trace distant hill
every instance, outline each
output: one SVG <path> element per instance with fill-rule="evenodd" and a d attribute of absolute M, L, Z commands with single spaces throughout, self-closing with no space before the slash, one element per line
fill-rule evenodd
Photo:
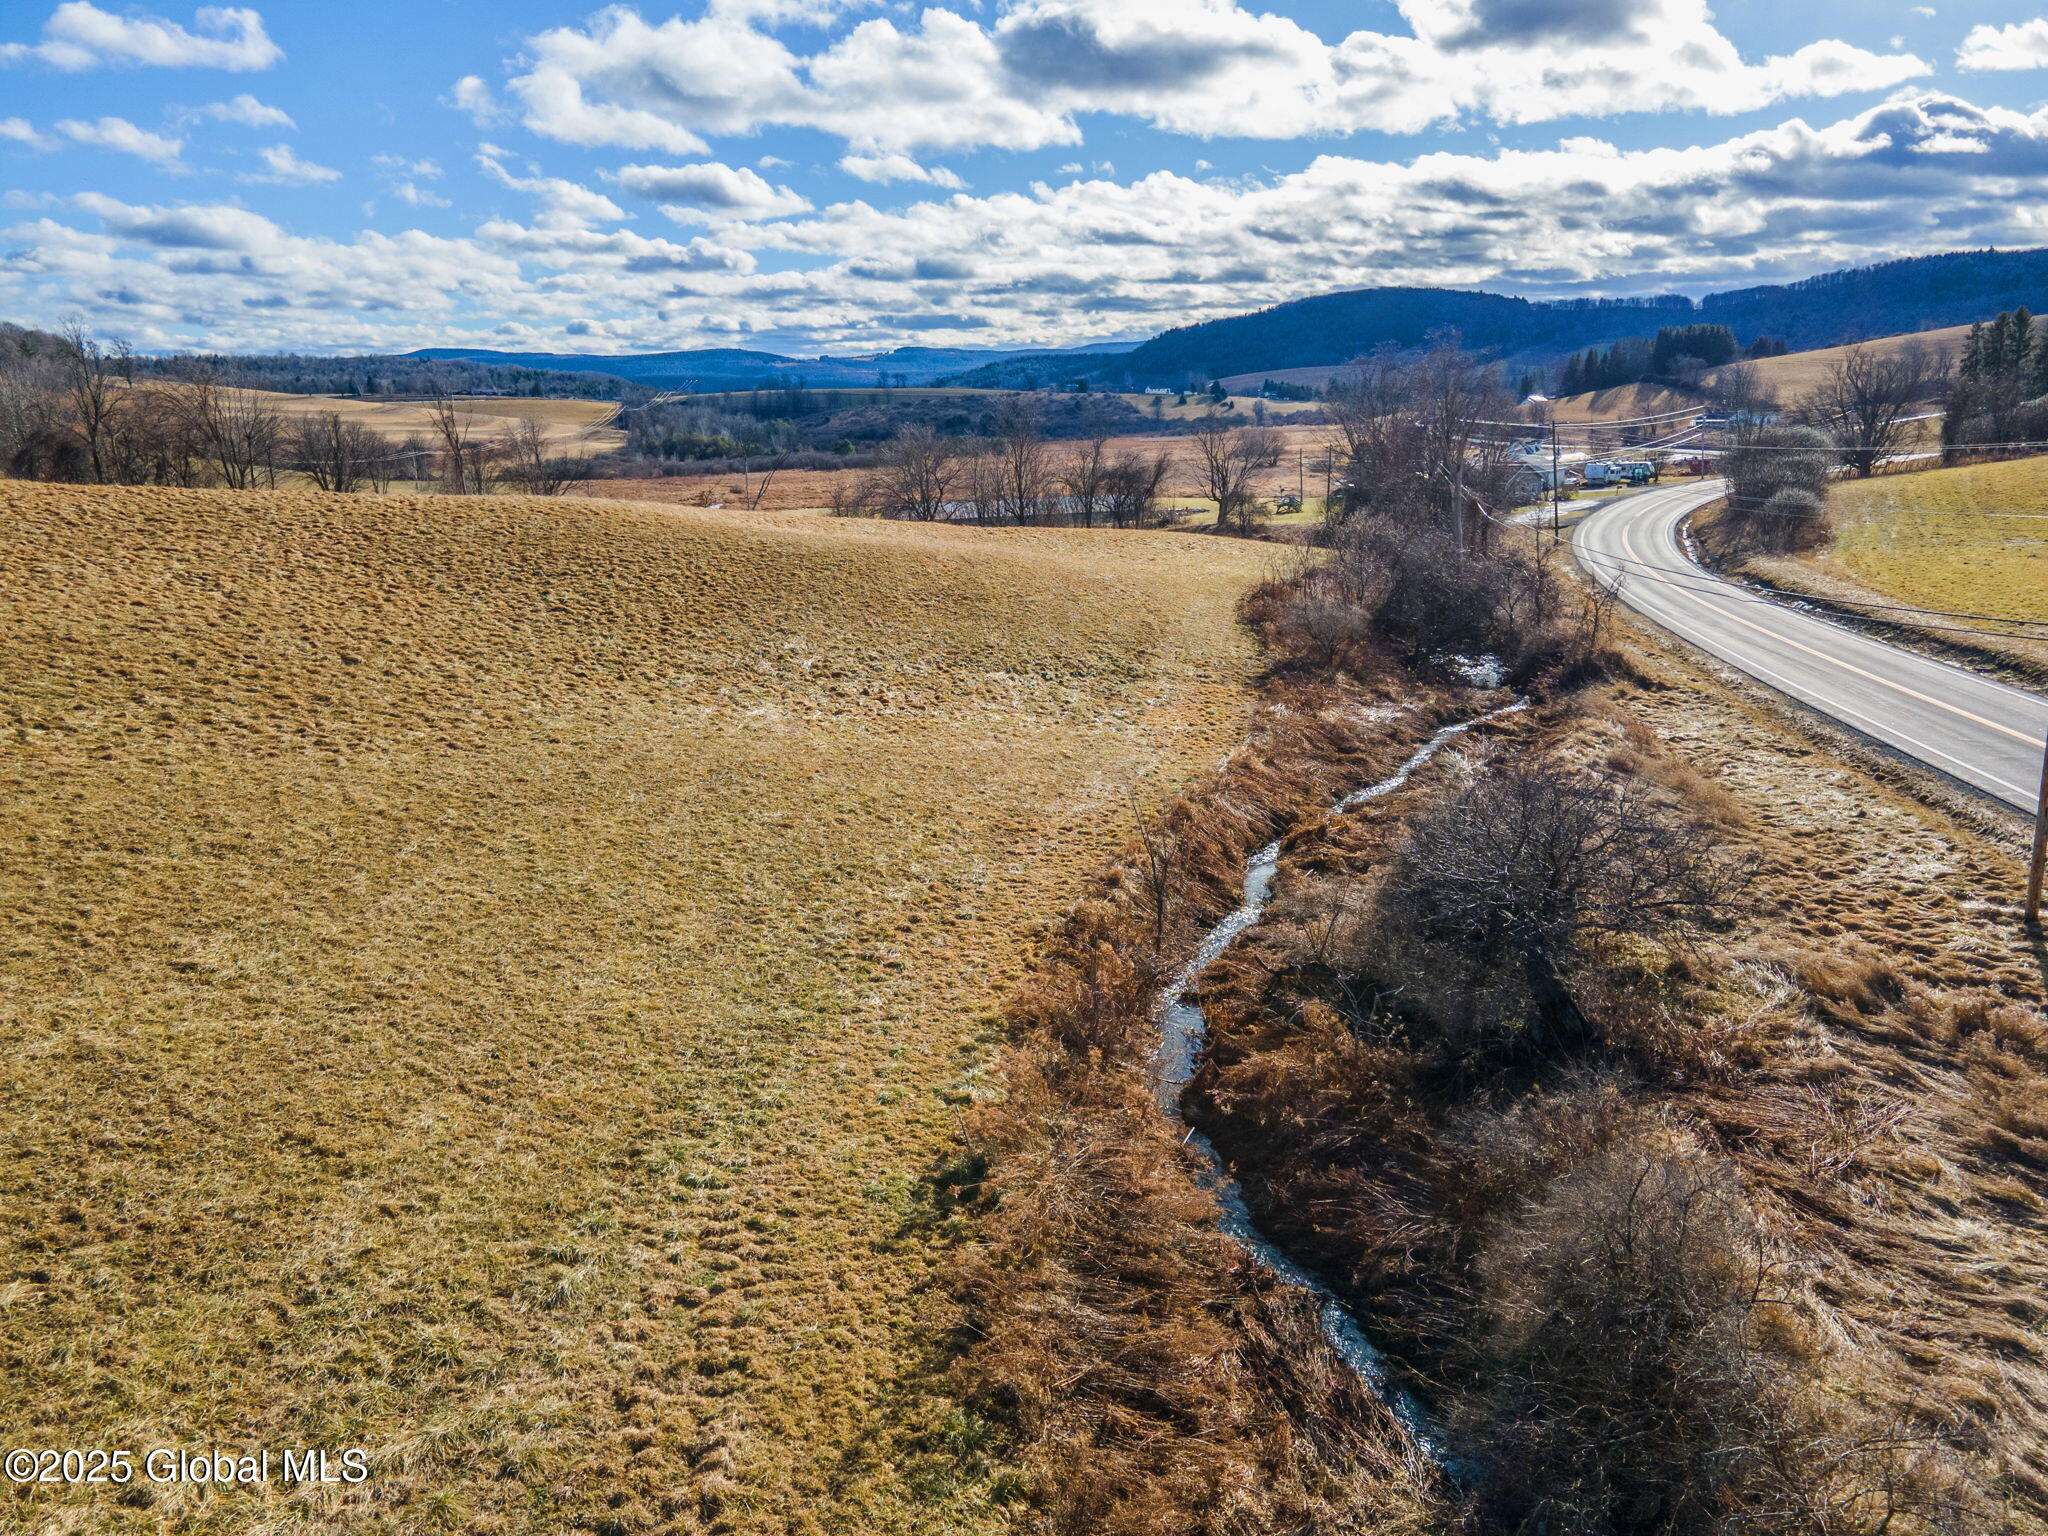
<path fill-rule="evenodd" d="M 875 386 L 880 373 L 909 386 L 926 385 L 946 375 L 1016 356 L 1012 350 L 906 346 L 866 355 L 797 357 L 757 350 L 722 348 L 628 355 L 513 353 L 477 349 L 425 348 L 406 356 L 420 360 L 470 362 L 517 368 L 608 374 L 650 387 L 698 390 L 746 389 L 762 384 L 781 386 L 801 381 L 812 387 Z M 1042 355 L 1090 359 L 1125 350 L 1120 344 L 1095 344 Z"/>
<path fill-rule="evenodd" d="M 950 376 L 943 383 L 1012 388 L 1061 382 L 1083 374 L 1094 385 L 1183 385 L 1224 378 L 1339 365 L 1383 345 L 1415 346 L 1440 328 L 1455 328 L 1470 347 L 1495 350 L 1509 359 L 1548 362 L 1576 349 L 1654 333 L 1659 327 L 1707 322 L 1729 325 L 1744 344 L 1766 334 L 1801 349 L 1967 323 L 2015 306 L 2048 307 L 2048 249 L 1951 252 L 1824 274 L 1795 283 L 1730 290 L 1696 300 L 1680 294 L 1637 299 L 1542 301 L 1479 291 L 1402 287 L 1355 290 L 1291 301 L 1256 312 L 1169 330 L 1113 360 L 1090 361 L 1023 353 Z"/>

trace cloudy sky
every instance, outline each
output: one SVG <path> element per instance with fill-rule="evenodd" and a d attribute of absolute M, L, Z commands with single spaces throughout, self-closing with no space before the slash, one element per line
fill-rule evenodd
<path fill-rule="evenodd" d="M 1707 290 L 1937 249 L 2048 244 L 2048 23 L 2031 0 L 1899 5 L 1882 0 L 1421 0 L 1125 0 L 712 0 L 596 9 L 546 0 L 277 0 L 251 7 L 8 0 L 0 8 L 0 319 L 44 325 L 75 314 L 148 350 L 401 350 L 432 343 L 595 352 L 722 346 L 848 352 L 893 344 L 1056 345 L 1125 337 L 1307 294 L 1386 282 L 1483 287 L 1535 295 Z"/>

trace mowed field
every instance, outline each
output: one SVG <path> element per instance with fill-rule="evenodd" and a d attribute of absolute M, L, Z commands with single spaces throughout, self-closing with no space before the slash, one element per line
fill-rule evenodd
<path fill-rule="evenodd" d="M 1834 545 L 1812 562 L 1822 570 L 1853 579 L 1910 605 L 2048 622 L 2048 458 L 2031 458 L 1837 483 L 1829 496 L 1837 531 Z"/>
<path fill-rule="evenodd" d="M 455 404 L 478 437 L 486 439 L 510 431 L 519 419 L 542 421 L 555 452 L 584 458 L 622 447 L 625 433 L 609 426 L 618 409 L 616 402 L 506 397 L 457 398 Z M 286 417 L 288 425 L 297 417 L 332 414 L 360 423 L 396 444 L 416 436 L 431 442 L 437 441 L 431 404 L 421 401 L 382 401 L 365 397 L 305 395 L 262 391 L 247 391 Z"/>
<path fill-rule="evenodd" d="M 955 529 L 581 502 L 107 490 L 0 483 L 1 893 L 9 945 L 0 1002 L 0 1382 L 12 1445 L 367 1451 L 372 1475 L 358 1488 L 0 1490 L 0 1527 L 12 1532 L 396 1533 L 975 1532 L 1006 1523 L 985 1430 L 937 1389 L 943 1314 L 924 1289 L 952 1234 L 918 1182 L 946 1157 L 994 1047 L 992 1011 L 1029 956 L 1031 924 L 1059 912 L 1127 834 L 1134 800 L 1162 796 L 1237 739 L 1252 658 L 1230 611 L 1271 550 L 1174 534 Z"/>

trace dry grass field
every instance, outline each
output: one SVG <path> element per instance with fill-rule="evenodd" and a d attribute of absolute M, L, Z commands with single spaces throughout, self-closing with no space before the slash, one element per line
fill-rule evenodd
<path fill-rule="evenodd" d="M 575 456 L 592 456 L 622 447 L 625 434 L 609 426 L 618 409 L 616 402 L 502 397 L 459 398 L 455 404 L 479 436 L 487 438 L 507 431 L 520 419 L 537 419 L 547 426 L 555 451 Z M 420 401 L 378 401 L 368 398 L 291 394 L 263 391 L 248 391 L 288 419 L 332 413 L 367 426 L 395 444 L 416 436 L 432 441 L 436 440 L 431 405 Z"/>
<path fill-rule="evenodd" d="M 996 1002 L 1027 961 L 1032 924 L 1057 912 L 1127 834 L 1131 786 L 1163 794 L 1238 737 L 1252 655 L 1230 612 L 1271 551 L 1173 535 L 966 530 L 590 503 L 86 489 L 1 483 L 1 885 L 10 953 L 0 989 L 0 1374 L 12 1445 L 367 1449 L 373 1475 L 358 1489 L 0 1491 L 0 1529 L 25 1532 L 380 1533 L 977 1532 L 1007 1523 L 985 1428 L 927 1388 L 935 1336 L 923 1289 L 951 1233 L 915 1196 L 975 1094 Z"/>
<path fill-rule="evenodd" d="M 1848 577 L 1911 605 L 2048 621 L 2048 458 L 2030 458 L 1837 484 L 1830 497 L 1837 533 L 1833 547 L 1815 560 L 1822 569 Z"/>

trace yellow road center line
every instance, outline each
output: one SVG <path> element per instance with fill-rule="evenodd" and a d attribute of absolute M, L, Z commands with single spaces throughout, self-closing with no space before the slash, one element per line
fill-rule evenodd
<path fill-rule="evenodd" d="M 1888 679 L 1742 618 L 1697 592 L 1685 591 L 1667 574 L 1662 578 L 1666 586 L 1708 607 L 1721 616 L 1769 639 L 1775 640 L 1840 669 L 1852 673 L 1899 693 L 2006 735 L 2029 746 L 2037 744 L 2034 737 Z M 1646 513 L 1640 512 L 1621 526 L 1621 541 L 1631 560 L 1653 570 L 1657 568 L 1642 558 L 1629 535 Z"/>

